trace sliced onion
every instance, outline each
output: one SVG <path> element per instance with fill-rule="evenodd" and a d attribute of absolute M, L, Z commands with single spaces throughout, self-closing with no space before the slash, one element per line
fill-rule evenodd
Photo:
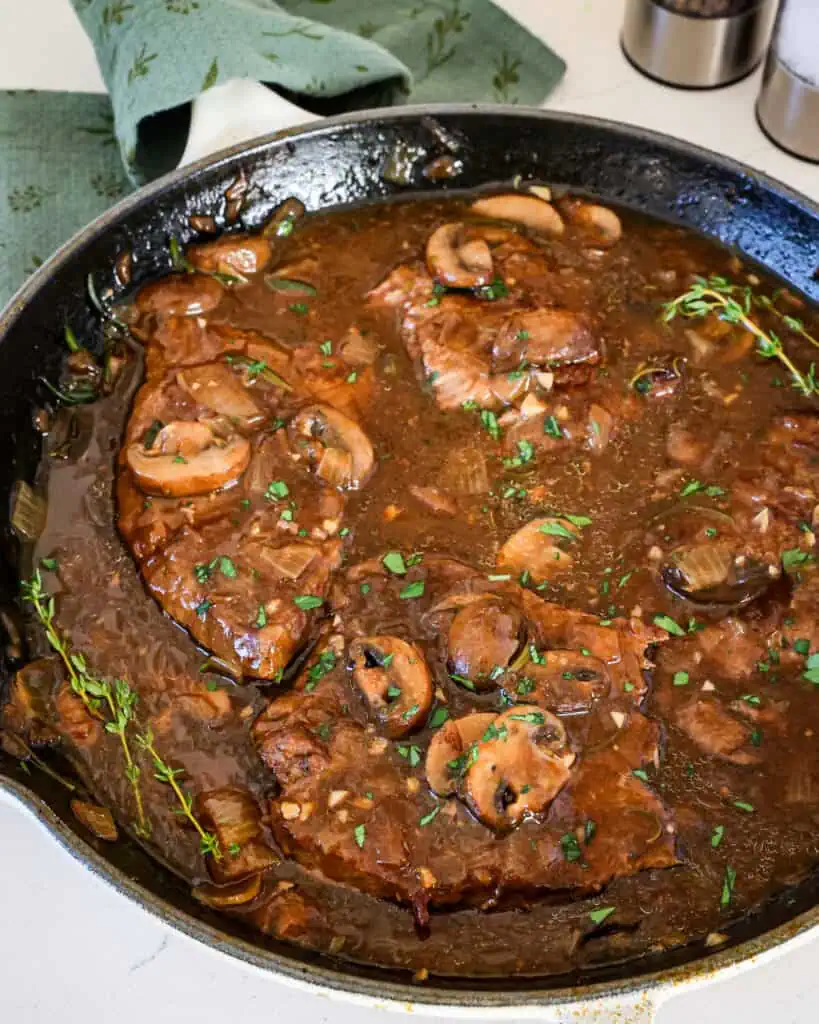
<path fill-rule="evenodd" d="M 118 831 L 111 812 L 105 807 L 77 799 L 72 799 L 70 803 L 71 809 L 77 819 L 98 838 L 110 842 L 115 842 L 119 837 Z"/>
<path fill-rule="evenodd" d="M 369 366 L 375 362 L 377 355 L 377 347 L 374 342 L 371 335 L 364 336 L 358 327 L 352 326 L 348 330 L 343 338 L 339 349 L 341 357 L 348 365 L 357 366 Z"/>
<path fill-rule="evenodd" d="M 240 906 L 250 902 L 258 896 L 261 890 L 261 877 L 258 873 L 238 882 L 225 885 L 216 885 L 209 882 L 196 887 L 191 891 L 194 898 L 208 906 L 217 909 Z"/>
<path fill-rule="evenodd" d="M 683 578 L 687 590 L 694 592 L 706 590 L 726 582 L 730 574 L 733 561 L 731 549 L 727 545 L 713 544 L 705 544 L 680 549 L 672 554 L 672 559 L 677 569 Z"/>
<path fill-rule="evenodd" d="M 11 524 L 21 538 L 30 541 L 35 540 L 40 536 L 45 525 L 47 514 L 47 503 L 41 496 L 37 495 L 25 481 L 19 480 L 15 485 L 12 505 Z"/>
<path fill-rule="evenodd" d="M 316 472 L 320 478 L 332 486 L 344 487 L 349 485 L 353 479 L 353 457 L 350 451 L 334 447 L 327 447 L 323 452 Z"/>
<path fill-rule="evenodd" d="M 474 495 L 487 493 L 490 488 L 485 458 L 482 452 L 476 449 L 467 448 L 458 450 L 451 455 L 445 464 L 442 475 L 445 489 L 464 494 Z"/>

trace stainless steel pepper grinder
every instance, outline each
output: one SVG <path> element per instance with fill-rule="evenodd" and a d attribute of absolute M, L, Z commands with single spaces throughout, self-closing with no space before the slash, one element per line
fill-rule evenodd
<path fill-rule="evenodd" d="M 772 141 L 793 155 L 812 162 L 819 162 L 819 3 L 815 0 L 783 0 L 768 57 L 757 107 L 757 114 L 760 125 Z"/>
<path fill-rule="evenodd" d="M 763 58 L 775 17 L 779 0 L 627 0 L 622 45 L 626 56 L 642 72 L 664 83 L 685 88 L 714 88 L 732 83 L 750 73 Z"/>

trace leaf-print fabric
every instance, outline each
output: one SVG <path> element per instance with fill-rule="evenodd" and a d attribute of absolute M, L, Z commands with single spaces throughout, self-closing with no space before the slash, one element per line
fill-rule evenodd
<path fill-rule="evenodd" d="M 210 87 L 233 78 L 260 80 L 295 94 L 295 102 L 321 113 L 396 103 L 448 101 L 540 104 L 559 81 L 566 67 L 558 56 L 487 0 L 193 0 L 71 0 L 93 43 L 111 97 L 60 93 L 0 93 L 0 303 L 63 241 L 136 184 L 171 168 L 182 154 L 185 119 L 173 113 Z"/>

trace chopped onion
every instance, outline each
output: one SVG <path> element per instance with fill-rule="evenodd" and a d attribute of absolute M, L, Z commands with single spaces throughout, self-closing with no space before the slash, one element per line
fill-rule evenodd
<path fill-rule="evenodd" d="M 279 548 L 265 549 L 264 556 L 266 562 L 280 575 L 291 580 L 297 580 L 315 559 L 318 553 L 314 546 L 306 543 L 292 543 Z"/>

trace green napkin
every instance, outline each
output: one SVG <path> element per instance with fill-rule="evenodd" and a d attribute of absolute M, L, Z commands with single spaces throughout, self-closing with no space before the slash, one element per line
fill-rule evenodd
<path fill-rule="evenodd" d="M 554 53 L 488 0 L 279 0 L 71 0 L 93 43 L 110 96 L 32 92 L 0 93 L 0 306 L 35 267 L 68 237 L 137 184 L 172 168 L 180 158 L 187 134 L 190 101 L 206 89 L 235 77 L 270 83 L 302 107 L 324 114 L 394 103 L 448 101 L 540 104 L 561 78 L 566 66 Z"/>

